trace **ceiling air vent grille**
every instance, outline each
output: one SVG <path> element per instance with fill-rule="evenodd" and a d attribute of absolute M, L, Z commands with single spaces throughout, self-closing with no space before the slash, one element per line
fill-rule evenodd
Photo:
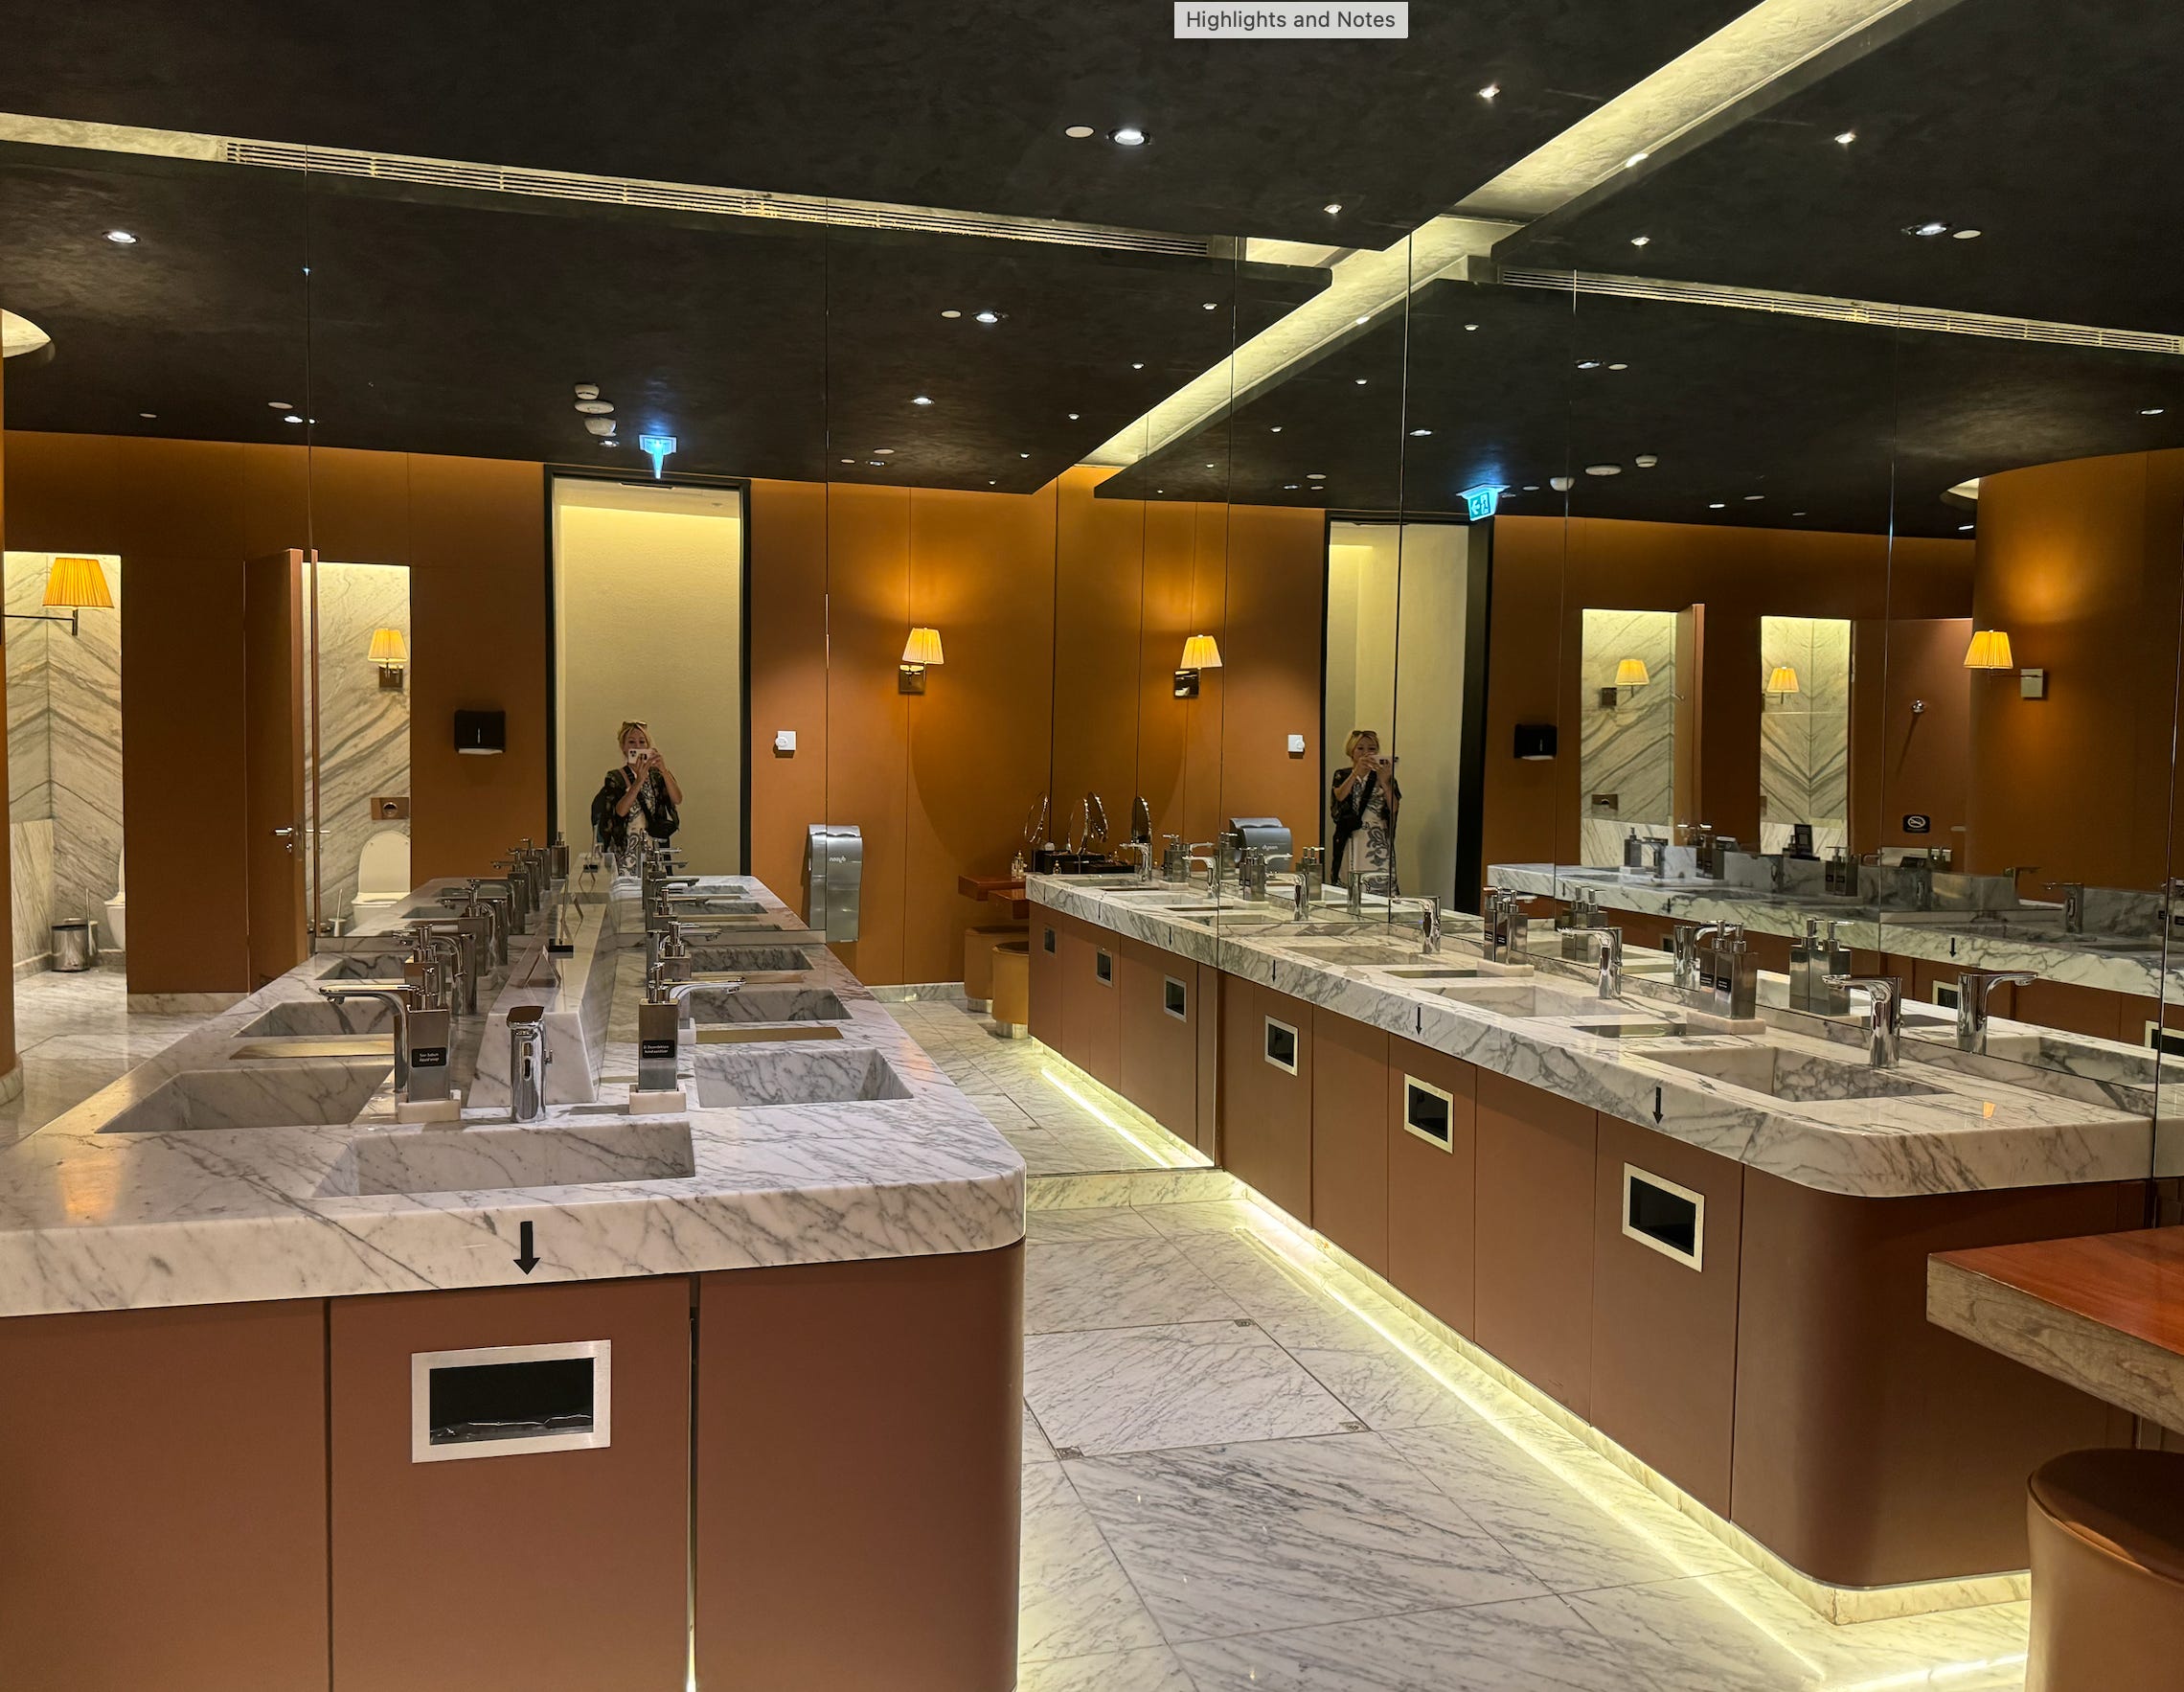
<path fill-rule="evenodd" d="M 241 166 L 361 178 L 391 183 L 718 216 L 765 218 L 839 226 L 909 231 L 1202 258 L 1215 254 L 1216 243 L 1200 238 L 1048 220 L 477 164 L 328 148 L 228 139 L 220 145 L 225 162 Z"/>
<path fill-rule="evenodd" d="M 1778 313 L 1849 323 L 2048 344 L 2172 355 L 2184 354 L 2184 336 L 2092 327 L 1938 309 L 1604 274 L 1501 266 L 1495 279 L 1506 286 Z"/>

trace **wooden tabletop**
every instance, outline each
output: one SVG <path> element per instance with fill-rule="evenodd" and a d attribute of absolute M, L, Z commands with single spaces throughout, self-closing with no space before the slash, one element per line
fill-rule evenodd
<path fill-rule="evenodd" d="M 1030 905 L 1021 877 L 975 875 L 959 875 L 958 889 L 963 897 L 990 902 L 1007 910 L 1011 916 L 1019 920 L 1029 917 Z"/>
<path fill-rule="evenodd" d="M 2172 1429 L 2184 1430 L 2184 1227 L 2168 1227 L 1945 1252 L 1928 1258 L 1927 1317 L 1939 1325 Z"/>

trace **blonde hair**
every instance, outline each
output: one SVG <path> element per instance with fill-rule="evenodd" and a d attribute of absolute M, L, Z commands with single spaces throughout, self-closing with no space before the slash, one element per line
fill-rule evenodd
<path fill-rule="evenodd" d="M 1369 728 L 1354 728 L 1347 737 L 1344 743 L 1344 757 L 1354 759 L 1357 743 L 1364 738 L 1370 737 L 1377 743 L 1379 737 L 1376 730 Z"/>
<path fill-rule="evenodd" d="M 648 740 L 648 723 L 640 720 L 629 720 L 622 722 L 616 738 L 618 748 L 623 744 L 633 730 L 645 733 Z"/>

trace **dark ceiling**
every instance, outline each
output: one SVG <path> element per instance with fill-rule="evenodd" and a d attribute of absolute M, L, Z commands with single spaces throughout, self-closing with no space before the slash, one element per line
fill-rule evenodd
<path fill-rule="evenodd" d="M 1961 335 L 1896 331 L 1760 312 L 1441 281 L 1332 351 L 1217 420 L 1102 484 L 1103 496 L 1234 499 L 1354 511 L 1461 512 L 1465 489 L 1505 483 L 1504 511 L 1950 537 L 1970 514 L 1942 496 L 1961 480 L 2023 465 L 2184 444 L 2184 360 Z"/>
<path fill-rule="evenodd" d="M 861 0 L 695 0 L 638 7 L 492 5 L 474 0 L 341 6 L 262 0 L 182 7 L 166 0 L 102 0 L 0 25 L 0 111 L 446 158 L 1191 232 L 1266 236 L 1376 247 L 1435 215 L 1743 11 L 1749 0 L 1472 0 L 1415 5 L 1407 42 L 1174 41 L 1168 0 L 952 0 L 943 7 Z M 1145 128 L 1152 144 L 1128 151 L 1104 138 L 1126 124 Z M 1075 123 L 1096 127 L 1094 139 L 1065 138 Z"/>
<path fill-rule="evenodd" d="M 2177 89 L 2184 84 L 2184 13 L 2170 0 L 1961 0 L 1877 45 L 1854 44 L 1785 81 L 1769 103 L 1732 113 L 1503 242 L 1494 256 L 1505 263 L 1623 273 L 1939 307 L 2109 328 L 2184 332 L 2184 177 L 2173 168 L 2178 141 Z M 1952 225 L 1933 238 L 1904 232 L 1930 219 Z"/>
<path fill-rule="evenodd" d="M 506 195 L 426 194 L 338 179 L 157 161 L 0 148 L 0 298 L 54 336 L 54 358 L 9 377 L 9 424 L 21 428 L 294 443 L 432 452 L 603 464 L 636 456 L 640 432 L 672 432 L 677 470 L 1026 492 L 1043 485 L 1165 396 L 1325 286 L 1324 271 L 969 237 L 830 228 L 782 220 L 618 211 Z M 622 446 L 601 449 L 572 408 L 575 383 L 597 382 L 616 407 Z M 290 400 L 310 424 L 286 424 L 271 400 Z M 130 247 L 104 240 L 117 227 L 140 237 Z"/>

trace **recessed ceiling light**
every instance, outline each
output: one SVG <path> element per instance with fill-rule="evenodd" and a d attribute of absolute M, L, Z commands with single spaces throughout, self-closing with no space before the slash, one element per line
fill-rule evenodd
<path fill-rule="evenodd" d="M 1792 517 L 1805 517 L 1809 514 L 1805 511 L 1796 511 L 1792 513 Z"/>
<path fill-rule="evenodd" d="M 1975 525 L 1971 523 L 1960 524 L 1958 533 L 1968 533 L 1974 530 Z"/>
<path fill-rule="evenodd" d="M 1370 319 L 1370 313 L 1359 314 L 1354 321 L 1357 325 L 1365 325 Z"/>
<path fill-rule="evenodd" d="M 1284 487 L 1285 491 L 1295 491 L 1299 488 L 1299 484 L 1285 484 Z"/>
<path fill-rule="evenodd" d="M 1078 421 L 1081 414 L 1075 413 L 1071 413 L 1067 414 L 1069 421 Z"/>
<path fill-rule="evenodd" d="M 1000 319 L 1000 314 L 990 309 L 985 309 L 975 313 L 975 321 L 984 324 L 990 325 L 997 323 Z"/>
<path fill-rule="evenodd" d="M 876 456 L 891 456 L 895 454 L 896 449 L 890 448 L 877 448 L 872 449 Z"/>
<path fill-rule="evenodd" d="M 882 460 L 876 458 L 867 461 L 872 468 L 887 468 Z"/>
<path fill-rule="evenodd" d="M 1354 385 L 1368 385 L 1369 378 L 1361 377 L 1354 378 Z"/>
<path fill-rule="evenodd" d="M 1209 461 L 1203 467 L 1210 469 L 1217 468 L 1214 462 Z"/>
<path fill-rule="evenodd" d="M 1523 492 L 1536 492 L 1539 491 L 1539 485 L 1534 484 L 1529 485 L 1524 485 Z"/>
<path fill-rule="evenodd" d="M 1018 453 L 1021 459 L 1029 459 L 1031 455 L 1028 451 Z"/>
<path fill-rule="evenodd" d="M 1930 238 L 1948 233 L 1951 227 L 1946 221 L 1929 219 L 1904 228 L 1905 233 L 1923 238 Z"/>
<path fill-rule="evenodd" d="M 138 414 L 142 419 L 148 420 L 156 420 L 157 414 L 152 412 L 145 411 Z"/>
<path fill-rule="evenodd" d="M 1142 147 L 1149 142 L 1149 136 L 1143 130 L 1134 126 L 1124 126 L 1110 132 L 1109 139 L 1116 145 L 1130 148 Z"/>
<path fill-rule="evenodd" d="M 1952 240 L 1965 240 L 1979 238 L 1983 232 L 1976 228 L 1965 228 L 1956 230 L 1952 234 Z"/>
<path fill-rule="evenodd" d="M 1202 309 L 1206 310 L 1214 310 L 1217 309 L 1217 302 L 1203 302 Z"/>
<path fill-rule="evenodd" d="M 1323 480 L 1327 477 L 1324 472 L 1307 472 L 1307 480 Z"/>
<path fill-rule="evenodd" d="M 1743 496 L 1746 502 L 1760 501 L 1763 499 L 1765 495 L 1759 493 L 1754 493 Z"/>
<path fill-rule="evenodd" d="M 1584 471 L 1588 475 L 1598 477 L 1611 477 L 1622 473 L 1622 467 L 1618 464 L 1604 464 L 1587 465 Z"/>
<path fill-rule="evenodd" d="M 1710 502 L 1708 509 L 1713 510 L 1721 510 L 1725 509 L 1725 502 Z"/>
<path fill-rule="evenodd" d="M 133 233 L 124 230 L 115 229 L 104 232 L 105 239 L 116 244 L 126 245 L 137 244 L 138 239 Z"/>
<path fill-rule="evenodd" d="M 1633 168 L 1650 156 L 1649 151 L 1642 149 L 1628 156 L 1625 163 L 1624 169 Z"/>
<path fill-rule="evenodd" d="M 1612 371 L 1623 371 L 1628 368 L 1627 363 L 1619 361 L 1609 363 L 1608 368 Z"/>
<path fill-rule="evenodd" d="M 962 314 L 960 309 L 949 309 L 941 310 L 940 315 L 944 319 L 959 319 Z"/>
<path fill-rule="evenodd" d="M 283 422 L 292 424 L 301 423 L 304 420 L 300 415 L 293 413 L 284 415 Z"/>
<path fill-rule="evenodd" d="M 1271 425 L 1269 432 L 1282 432 L 1285 425 Z"/>
<path fill-rule="evenodd" d="M 1659 462 L 1657 455 L 1647 453 L 1635 455 L 1633 462 L 1638 468 L 1647 469 L 1654 468 Z"/>
<path fill-rule="evenodd" d="M 269 408 L 285 411 L 293 408 L 293 402 L 284 400 L 273 400 L 266 402 Z"/>
<path fill-rule="evenodd" d="M 1836 144 L 1847 147 L 1857 139 L 1855 130 L 1845 130 L 1834 135 L 1833 139 Z"/>
<path fill-rule="evenodd" d="M 2164 415 L 2166 408 L 2157 406 L 2140 408 L 2139 415 L 2150 417 Z"/>
<path fill-rule="evenodd" d="M 997 485 L 997 478 L 990 478 L 989 485 L 993 486 Z"/>
<path fill-rule="evenodd" d="M 1343 209 L 1341 202 L 1330 202 L 1323 206 L 1323 211 L 1328 215 L 1331 216 L 1338 215 Z"/>
<path fill-rule="evenodd" d="M 855 461 L 852 458 L 845 457 L 840 459 L 839 462 L 845 465 L 853 465 Z"/>
<path fill-rule="evenodd" d="M 611 402 L 594 399 L 577 400 L 573 406 L 578 412 L 588 415 L 609 415 L 616 409 Z"/>
<path fill-rule="evenodd" d="M 1498 83 L 1490 83 L 1477 90 L 1478 96 L 1481 100 L 1492 101 L 1501 91 Z"/>
<path fill-rule="evenodd" d="M 1603 361 L 1596 359 L 1581 359 L 1577 362 L 1577 368 L 1583 370 L 1590 370 L 1600 368 Z"/>
<path fill-rule="evenodd" d="M 618 440 L 612 437 L 602 437 L 599 443 L 602 446 L 612 447 L 620 444 Z"/>
<path fill-rule="evenodd" d="M 1140 361 L 1136 361 L 1131 364 L 1132 370 L 1143 370 L 1145 366 L 1144 362 Z"/>
<path fill-rule="evenodd" d="M 1419 427 L 1410 431 L 1411 437 L 1418 438 L 1430 436 L 1432 432 L 1430 428 Z"/>
<path fill-rule="evenodd" d="M 1093 126 L 1080 124 L 1066 126 L 1063 131 L 1066 137 L 1074 139 L 1082 139 L 1089 138 L 1098 133 Z"/>
<path fill-rule="evenodd" d="M 1474 332 L 1480 327 L 1478 323 L 1474 322 L 1469 322 L 1463 325 L 1463 328 L 1467 332 Z"/>

